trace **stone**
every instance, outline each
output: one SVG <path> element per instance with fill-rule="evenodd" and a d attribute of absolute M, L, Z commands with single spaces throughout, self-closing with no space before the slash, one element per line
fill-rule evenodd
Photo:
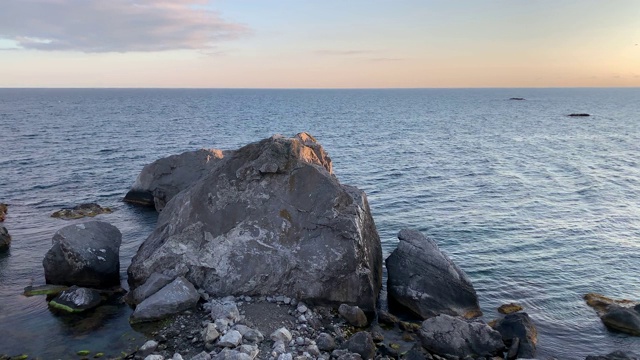
<path fill-rule="evenodd" d="M 4 222 L 5 220 L 6 215 L 8 212 L 8 205 L 3 203 L 0 203 L 0 222 Z"/>
<path fill-rule="evenodd" d="M 584 296 L 586 303 L 597 311 L 596 312 L 606 327 L 611 330 L 617 331 L 636 336 L 640 336 L 640 302 L 625 299 L 619 300 L 615 300 L 596 293 L 589 293 Z"/>
<path fill-rule="evenodd" d="M 591 116 L 590 114 L 586 113 L 572 113 L 567 116 L 572 117 L 587 117 Z"/>
<path fill-rule="evenodd" d="M 49 302 L 50 307 L 72 313 L 82 312 L 83 311 L 94 308 L 102 302 L 102 298 L 100 294 L 97 290 L 73 286 L 66 290 L 62 291 L 59 295 Z"/>
<path fill-rule="evenodd" d="M 516 355 L 517 358 L 522 358 L 527 359 L 536 357 L 537 332 L 536 328 L 528 314 L 523 312 L 509 314 L 502 318 L 497 320 L 493 328 L 501 334 L 503 342 L 508 345 L 512 343 L 517 338 L 518 344 Z"/>
<path fill-rule="evenodd" d="M 293 360 L 293 357 L 291 353 L 282 353 L 284 354 L 280 354 L 277 359 L 280 360 Z"/>
<path fill-rule="evenodd" d="M 347 349 L 352 353 L 356 353 L 360 355 L 363 359 L 373 359 L 375 355 L 376 351 L 376 347 L 373 341 L 372 337 L 370 333 L 365 331 L 361 331 L 356 333 L 350 337 L 346 344 Z"/>
<path fill-rule="evenodd" d="M 377 314 L 378 314 L 378 321 L 382 324 L 384 324 L 392 326 L 393 326 L 401 321 L 394 315 L 384 310 L 379 310 Z"/>
<path fill-rule="evenodd" d="M 251 356 L 245 353 L 241 352 L 237 350 L 233 350 L 225 348 L 218 354 L 213 357 L 214 360 L 252 360 Z"/>
<path fill-rule="evenodd" d="M 233 302 L 219 301 L 215 300 L 211 302 L 211 316 L 213 320 L 219 319 L 223 319 L 227 320 L 231 322 L 235 321 L 240 316 L 239 311 L 236 304 Z"/>
<path fill-rule="evenodd" d="M 213 149 L 202 149 L 194 151 L 189 151 L 181 154 L 159 159 L 143 167 L 129 192 L 123 197 L 125 202 L 143 206 L 154 207 L 158 211 L 162 211 L 165 205 L 179 192 L 188 188 L 208 173 L 227 152 Z"/>
<path fill-rule="evenodd" d="M 258 355 L 260 350 L 259 351 L 258 346 L 254 345 L 241 345 L 238 349 L 239 352 L 249 355 L 250 359 L 254 359 Z"/>
<path fill-rule="evenodd" d="M 399 242 L 398 246 L 386 260 L 386 264 L 388 272 L 388 295 L 390 299 L 407 308 L 420 317 L 425 319 L 442 314 L 471 318 L 483 315 L 479 307 L 478 298 L 471 282 L 464 272 L 445 254 L 441 252 L 434 240 L 427 238 L 419 232 L 414 230 L 403 229 L 398 233 Z"/>
<path fill-rule="evenodd" d="M 225 335 L 221 337 L 218 343 L 218 346 L 232 348 L 234 348 L 241 344 L 242 339 L 242 335 L 239 332 L 235 330 L 230 330 L 232 331 L 228 331 Z"/>
<path fill-rule="evenodd" d="M 139 348 L 135 355 L 137 355 L 144 358 L 146 356 L 151 354 L 157 349 L 159 345 L 156 341 L 152 340 L 149 340 Z"/>
<path fill-rule="evenodd" d="M 461 318 L 443 314 L 424 321 L 418 333 L 423 347 L 432 353 L 441 354 L 449 354 L 463 358 L 467 356 L 477 357 L 480 356 L 492 356 L 501 353 L 505 347 L 500 333 L 482 322 L 469 321 Z"/>
<path fill-rule="evenodd" d="M 509 304 L 505 304 L 501 305 L 498 309 L 498 312 L 502 314 L 509 314 L 517 312 L 523 310 L 523 308 L 521 305 L 513 303 L 507 303 Z"/>
<path fill-rule="evenodd" d="M 288 329 L 284 328 L 286 327 L 281 327 L 273 332 L 270 336 L 270 339 L 275 342 L 279 340 L 284 342 L 285 344 L 290 342 L 292 340 L 292 336 Z"/>
<path fill-rule="evenodd" d="M 76 206 L 72 208 L 64 208 L 51 214 L 51 217 L 55 218 L 59 218 L 67 220 L 73 219 L 77 219 L 85 217 L 94 217 L 101 214 L 108 214 L 113 212 L 110 208 L 106 207 L 102 207 L 95 203 L 84 203 Z"/>
<path fill-rule="evenodd" d="M 0 252 L 8 250 L 12 239 L 8 231 L 5 227 L 1 226 L 0 227 Z"/>
<path fill-rule="evenodd" d="M 206 343 L 213 343 L 220 335 L 216 328 L 215 324 L 211 323 L 208 323 L 203 332 L 203 341 Z"/>
<path fill-rule="evenodd" d="M 263 335 L 259 330 L 255 329 L 249 329 L 248 331 L 243 334 L 243 338 L 247 341 L 251 343 L 258 343 L 264 340 L 264 336 Z"/>
<path fill-rule="evenodd" d="M 341 304 L 338 310 L 339 314 L 350 324 L 357 327 L 363 327 L 367 326 L 368 322 L 367 318 L 364 312 L 357 306 L 351 306 L 347 304 Z"/>
<path fill-rule="evenodd" d="M 187 280 L 183 277 L 179 277 L 137 305 L 129 321 L 133 323 L 159 320 L 169 315 L 176 314 L 185 310 L 195 307 L 200 297 L 194 286 Z"/>
<path fill-rule="evenodd" d="M 207 352 L 203 351 L 190 358 L 190 360 L 210 360 L 212 359 L 210 355 Z M 222 358 L 220 359 L 224 359 L 226 358 Z M 217 357 L 216 359 L 218 359 Z"/>
<path fill-rule="evenodd" d="M 181 354 L 177 353 L 175 353 L 172 358 L 172 360 L 184 360 Z"/>
<path fill-rule="evenodd" d="M 316 340 L 316 344 L 321 351 L 332 352 L 336 347 L 335 339 L 329 334 L 327 333 L 320 333 L 317 338 Z"/>
<path fill-rule="evenodd" d="M 640 360 L 640 356 L 634 353 L 623 351 L 615 351 L 605 355 L 597 355 L 587 356 L 585 360 Z"/>
<path fill-rule="evenodd" d="M 119 270 L 120 266 L 119 257 L 119 252 L 122 236 L 120 231 L 114 226 L 108 223 L 99 221 L 92 221 L 83 223 L 66 226 L 56 232 L 52 239 L 53 247 L 46 253 L 43 264 L 47 284 L 74 285 L 85 287 L 100 288 L 115 286 L 120 284 Z"/>
<path fill-rule="evenodd" d="M 522 101 L 526 100 L 524 99 L 526 98 L 518 97 L 511 97 L 509 100 Z"/>
<path fill-rule="evenodd" d="M 332 171 L 331 160 L 320 144 L 308 134 L 303 133 L 291 138 L 274 136 L 227 153 L 215 163 L 210 171 L 188 188 L 175 195 L 162 210 L 155 231 L 141 244 L 128 269 L 128 279 L 132 290 L 141 285 L 154 271 L 170 275 L 184 275 L 195 285 L 215 297 L 234 295 L 268 296 L 278 294 L 318 305 L 336 306 L 342 303 L 357 305 L 365 311 L 374 311 L 382 280 L 382 254 L 380 241 L 364 192 L 354 187 L 340 184 Z"/>
<path fill-rule="evenodd" d="M 138 304 L 161 289 L 175 279 L 170 277 L 163 274 L 157 273 L 152 273 L 145 283 L 140 286 L 127 294 L 127 298 L 128 302 L 134 305 Z"/>
<path fill-rule="evenodd" d="M 157 354 L 153 354 L 145 357 L 144 360 L 165 360 L 164 356 Z"/>

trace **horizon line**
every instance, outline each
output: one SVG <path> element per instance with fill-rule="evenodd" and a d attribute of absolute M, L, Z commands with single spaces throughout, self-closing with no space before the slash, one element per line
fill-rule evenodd
<path fill-rule="evenodd" d="M 79 90 L 143 90 L 445 90 L 449 89 L 453 90 L 458 89 L 640 89 L 640 85 L 635 86 L 542 86 L 524 87 L 512 86 L 514 87 L 486 86 L 458 87 L 316 87 L 221 87 L 133 87 L 125 86 L 121 87 L 115 86 L 96 87 L 82 86 L 77 87 L 71 86 L 67 87 L 63 86 L 14 87 L 6 87 L 0 86 L 0 89 L 5 90 L 49 89 L 54 90 L 58 89 Z"/>

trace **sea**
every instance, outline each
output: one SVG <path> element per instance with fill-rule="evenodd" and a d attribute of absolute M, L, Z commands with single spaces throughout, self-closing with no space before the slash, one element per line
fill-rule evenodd
<path fill-rule="evenodd" d="M 0 89 L 0 201 L 11 205 L 4 225 L 13 238 L 9 251 L 0 255 L 0 354 L 23 355 L 38 359 L 77 358 L 76 351 L 104 352 L 106 357 L 115 357 L 144 343 L 149 334 L 128 324 L 131 308 L 120 303 L 108 304 L 86 316 L 64 316 L 50 312 L 44 296 L 23 296 L 25 286 L 45 284 L 42 261 L 56 230 L 88 219 L 66 221 L 50 217 L 54 211 L 92 201 L 115 210 L 94 219 L 110 222 L 122 231 L 121 278 L 126 288 L 126 270 L 134 253 L 156 225 L 157 213 L 121 202 L 144 165 L 166 156 L 203 148 L 234 149 L 276 134 L 290 136 L 306 131 L 315 136 L 330 154 L 338 180 L 366 191 L 386 257 L 396 248 L 398 231 L 411 227 L 434 239 L 445 253 L 468 274 L 477 292 L 486 322 L 498 317 L 497 306 L 511 302 L 520 303 L 538 328 L 538 359 L 573 359 L 620 350 L 640 353 L 640 338 L 607 330 L 582 297 L 592 291 L 614 298 L 640 299 L 640 88 L 565 88 L 557 89 L 396 89 L 362 90 L 147 89 Z M 590 113 L 590 117 L 568 117 L 572 113 Z"/>

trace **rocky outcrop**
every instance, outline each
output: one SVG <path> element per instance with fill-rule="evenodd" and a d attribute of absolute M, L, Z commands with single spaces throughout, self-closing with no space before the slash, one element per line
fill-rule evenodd
<path fill-rule="evenodd" d="M 156 229 L 143 243 L 134 257 L 128 271 L 130 287 L 134 290 L 154 272 L 172 276 L 183 275 L 196 286 L 217 297 L 232 295 L 267 295 L 276 293 L 314 303 L 338 306 L 342 303 L 359 306 L 366 311 L 374 311 L 377 296 L 381 286 L 382 260 L 381 245 L 365 194 L 357 188 L 340 184 L 332 173 L 331 161 L 319 143 L 309 135 L 304 133 L 292 138 L 275 136 L 227 153 L 216 161 L 209 173 L 190 187 L 176 195 L 165 207 L 159 217 Z"/>
<path fill-rule="evenodd" d="M 59 295 L 49 302 L 49 306 L 56 309 L 71 313 L 81 312 L 96 307 L 101 303 L 102 299 L 101 295 L 97 290 L 73 286 L 67 290 L 62 291 Z"/>
<path fill-rule="evenodd" d="M 107 214 L 112 213 L 111 209 L 107 207 L 102 207 L 95 203 L 87 203 L 78 205 L 72 208 L 65 208 L 55 212 L 50 217 L 65 219 L 66 220 L 83 218 L 84 217 L 94 217 L 101 214 Z"/>
<path fill-rule="evenodd" d="M 185 310 L 195 307 L 200 298 L 199 294 L 195 288 L 188 280 L 183 277 L 179 277 L 140 303 L 131 316 L 130 321 L 134 323 L 159 320 L 170 315 L 176 314 Z"/>
<path fill-rule="evenodd" d="M 8 231 L 5 227 L 0 226 L 0 252 L 2 252 L 8 250 L 10 246 L 11 241 L 11 237 Z"/>
<path fill-rule="evenodd" d="M 512 349 L 513 358 L 530 359 L 535 358 L 536 354 L 537 334 L 536 328 L 528 314 L 520 312 L 509 314 L 498 320 L 493 327 L 497 331 L 501 334 L 503 342 Z"/>
<path fill-rule="evenodd" d="M 107 287 L 119 284 L 119 251 L 122 235 L 116 227 L 106 222 L 92 221 L 85 223 L 70 225 L 58 230 L 52 238 L 53 247 L 47 252 L 43 261 L 46 282 L 50 284 L 69 285 L 75 285 L 87 287 Z"/>
<path fill-rule="evenodd" d="M 608 329 L 625 333 L 636 336 L 640 336 L 640 303 L 626 299 L 620 300 L 611 299 L 599 294 L 590 293 L 583 296 L 589 306 L 593 307 L 604 324 Z"/>
<path fill-rule="evenodd" d="M 397 248 L 386 260 L 386 265 L 388 272 L 388 281 L 387 290 L 390 298 L 413 312 L 424 319 L 442 314 L 472 318 L 482 315 L 475 290 L 465 273 L 445 254 L 441 252 L 434 240 L 427 238 L 417 231 L 404 229 L 399 232 L 398 237 L 400 241 Z"/>
<path fill-rule="evenodd" d="M 634 353 L 623 351 L 615 351 L 605 355 L 597 355 L 587 356 L 585 360 L 640 360 L 640 356 Z"/>
<path fill-rule="evenodd" d="M 523 310 L 523 308 L 521 305 L 514 303 L 507 303 L 509 304 L 504 304 L 502 305 L 497 309 L 499 313 L 507 315 L 510 314 Z"/>
<path fill-rule="evenodd" d="M 475 357 L 482 356 L 492 356 L 498 354 L 505 348 L 500 333 L 494 330 L 484 323 L 475 321 L 469 321 L 464 319 L 443 314 L 424 321 L 419 331 L 419 336 L 423 347 L 433 353 L 444 355 L 448 354 L 462 358 L 469 356 Z"/>
<path fill-rule="evenodd" d="M 181 191 L 186 189 L 207 174 L 216 164 L 220 159 L 224 158 L 226 151 L 202 149 L 195 151 L 191 151 L 157 160 L 143 168 L 131 189 L 125 196 L 124 201 L 139 205 L 153 207 L 160 212 L 169 200 Z"/>
<path fill-rule="evenodd" d="M 8 211 L 8 205 L 3 203 L 0 203 L 0 222 L 4 222 L 5 220 L 6 215 Z"/>

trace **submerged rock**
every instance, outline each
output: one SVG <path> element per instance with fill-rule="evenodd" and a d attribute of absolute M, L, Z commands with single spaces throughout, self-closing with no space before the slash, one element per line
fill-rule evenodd
<path fill-rule="evenodd" d="M 445 254 L 441 252 L 434 240 L 427 238 L 417 231 L 404 229 L 399 232 L 398 237 L 400 241 L 396 250 L 387 258 L 386 263 L 388 274 L 388 296 L 424 319 L 442 314 L 471 318 L 482 315 L 475 290 L 465 273 Z"/>
<path fill-rule="evenodd" d="M 183 277 L 178 277 L 175 280 L 141 302 L 135 309 L 130 320 L 133 323 L 158 320 L 170 315 L 195 307 L 200 297 L 199 293 L 191 283 Z"/>
<path fill-rule="evenodd" d="M 11 239 L 11 237 L 8 231 L 5 227 L 0 227 L 0 252 L 5 251 L 10 247 Z"/>
<path fill-rule="evenodd" d="M 590 293 L 583 296 L 588 305 L 595 309 L 598 315 L 606 327 L 611 330 L 623 332 L 635 336 L 640 336 L 640 303 L 635 301 L 623 299 L 624 300 L 615 300 L 599 294 Z"/>
<path fill-rule="evenodd" d="M 116 227 L 108 223 L 99 221 L 91 221 L 85 223 L 70 225 L 57 231 L 52 240 L 53 246 L 46 254 L 43 263 L 47 284 L 74 285 L 89 287 L 107 287 L 119 284 L 119 251 L 122 235 Z"/>
<path fill-rule="evenodd" d="M 49 302 L 49 306 L 53 308 L 71 313 L 81 312 L 98 306 L 102 300 L 100 293 L 96 290 L 74 286 L 62 292 L 55 298 Z"/>
<path fill-rule="evenodd" d="M 275 136 L 226 153 L 216 161 L 209 173 L 173 198 L 161 212 L 156 229 L 142 244 L 128 269 L 129 281 L 132 289 L 138 288 L 154 271 L 170 276 L 183 275 L 199 288 L 216 297 L 231 295 L 265 295 L 276 294 L 320 304 L 337 305 L 344 303 L 360 306 L 364 311 L 374 311 L 382 274 L 382 254 L 380 242 L 365 194 L 357 188 L 340 184 L 332 173 L 331 161 L 321 145 L 310 135 L 303 133 L 293 138 Z"/>
<path fill-rule="evenodd" d="M 483 323 L 475 321 L 471 321 L 443 314 L 424 321 L 419 331 L 419 335 L 423 347 L 433 353 L 443 355 L 447 354 L 457 356 L 461 358 L 469 356 L 475 357 L 482 356 L 492 356 L 501 352 L 505 347 L 500 333 Z"/>
<path fill-rule="evenodd" d="M 536 352 L 537 336 L 537 332 L 536 328 L 528 314 L 520 312 L 507 315 L 503 318 L 499 319 L 493 327 L 496 330 L 501 334 L 503 342 L 508 345 L 516 343 L 516 346 L 512 346 L 514 349 L 514 358 L 519 358 L 528 359 L 535 358 Z"/>
<path fill-rule="evenodd" d="M 498 310 L 499 313 L 507 315 L 513 313 L 523 310 L 523 308 L 521 305 L 514 303 L 507 303 L 509 304 L 504 304 L 499 307 Z"/>
<path fill-rule="evenodd" d="M 78 205 L 72 208 L 65 208 L 55 212 L 50 217 L 65 219 L 66 220 L 73 219 L 77 219 L 85 217 L 94 217 L 100 214 L 107 214 L 112 213 L 111 209 L 107 207 L 102 207 L 95 203 L 87 203 Z"/>
<path fill-rule="evenodd" d="M 225 151 L 210 149 L 195 150 L 157 160 L 143 168 L 131 189 L 124 197 L 124 201 L 137 205 L 153 207 L 160 212 L 169 201 L 181 191 L 189 187 L 208 173 L 220 159 L 225 156 Z"/>

